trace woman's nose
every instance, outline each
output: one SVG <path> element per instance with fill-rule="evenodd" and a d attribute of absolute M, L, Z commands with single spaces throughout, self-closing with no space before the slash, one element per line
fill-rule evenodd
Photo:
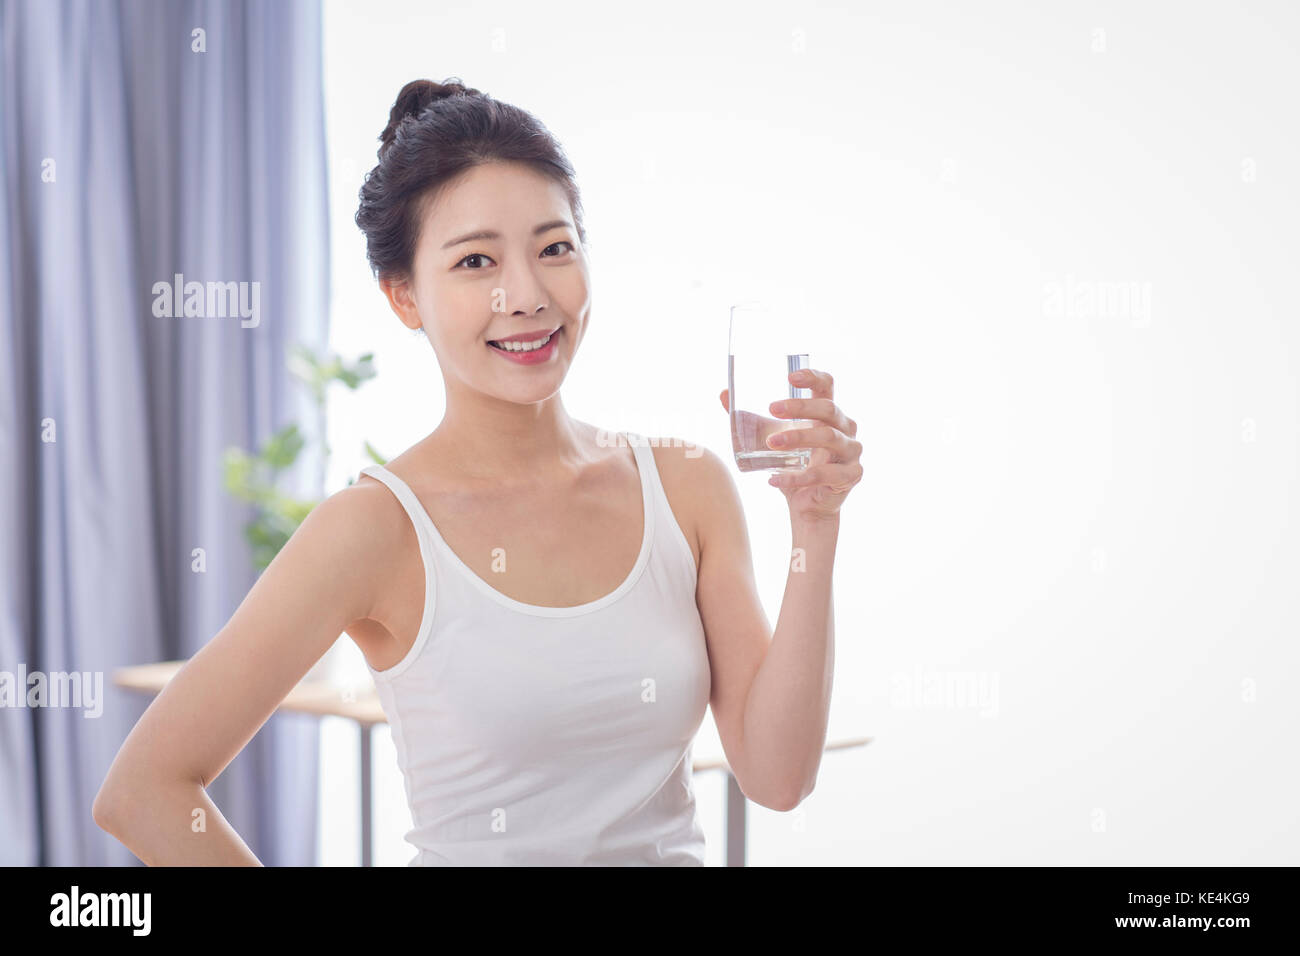
<path fill-rule="evenodd" d="M 549 299 L 545 288 L 531 269 L 521 266 L 507 272 L 497 298 L 499 307 L 497 311 L 507 312 L 513 315 L 529 316 L 537 313 L 548 305 Z"/>

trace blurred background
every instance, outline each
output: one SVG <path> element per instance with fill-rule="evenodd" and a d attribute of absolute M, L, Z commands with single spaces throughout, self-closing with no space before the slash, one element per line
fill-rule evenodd
<path fill-rule="evenodd" d="M 454 78 L 535 113 L 566 146 L 584 195 L 594 288 L 592 325 L 563 393 L 568 411 L 601 427 L 684 438 L 731 458 L 725 412 L 727 305 L 760 294 L 785 298 L 815 367 L 833 372 L 837 403 L 858 423 L 867 474 L 844 505 L 835 578 L 836 668 L 831 737 L 871 736 L 871 745 L 826 754 L 815 793 L 789 814 L 748 807 L 747 864 L 1272 865 L 1297 863 L 1296 674 L 1300 636 L 1297 423 L 1300 10 L 1285 3 L 993 4 L 661 3 L 650 17 L 587 0 L 564 5 L 397 2 L 0 1 L 0 865 L 124 865 L 136 859 L 90 819 L 94 793 L 149 696 L 113 685 L 120 668 L 186 659 L 214 636 L 310 505 L 437 427 L 444 393 L 432 349 L 398 323 L 370 274 L 353 214 L 394 97 L 411 78 Z M 373 864 L 405 865 L 410 816 L 386 725 L 365 754 L 352 718 L 277 713 L 208 790 L 249 846 L 268 865 L 357 865 L 363 755 L 373 780 Z M 776 621 L 789 564 L 786 502 L 761 477 L 737 473 L 768 619 Z M 29 673 L 101 675 L 95 706 L 23 706 Z M 695 782 L 712 864 L 724 863 L 724 779 L 704 773 Z M 345 635 L 310 676 L 364 695 L 365 664 Z M 205 284 L 188 315 L 186 282 Z"/>

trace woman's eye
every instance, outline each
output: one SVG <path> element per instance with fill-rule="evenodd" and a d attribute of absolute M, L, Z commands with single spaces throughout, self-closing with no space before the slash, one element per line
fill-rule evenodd
<path fill-rule="evenodd" d="M 482 268 L 482 265 L 468 266 L 464 265 L 472 260 L 484 260 L 491 262 L 492 260 L 485 255 L 476 253 L 465 257 L 456 264 L 458 268 L 462 266 L 475 270 Z M 559 241 L 550 245 L 543 250 L 544 257 L 556 257 L 552 255 L 546 255 L 549 251 L 554 249 L 558 246 L 567 246 L 570 251 L 574 251 L 574 245 L 566 241 Z"/>

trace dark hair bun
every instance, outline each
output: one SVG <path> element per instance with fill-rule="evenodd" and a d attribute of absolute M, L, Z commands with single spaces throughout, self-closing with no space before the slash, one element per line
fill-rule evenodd
<path fill-rule="evenodd" d="M 441 84 L 427 79 L 414 80 L 406 84 L 399 93 L 390 113 L 389 122 L 380 136 L 381 145 L 378 154 L 381 158 L 396 138 L 398 129 L 408 117 L 417 117 L 432 103 L 452 96 L 463 95 L 477 96 L 482 95 L 478 90 L 466 87 L 458 77 L 450 77 Z"/>
<path fill-rule="evenodd" d="M 405 84 L 396 98 L 382 136 L 378 164 L 364 175 L 355 221 L 366 237 L 367 258 L 377 279 L 396 282 L 410 278 L 429 200 L 472 168 L 491 162 L 520 163 L 563 187 L 568 199 L 578 240 L 584 247 L 587 243 L 581 200 L 573 168 L 557 140 L 539 120 L 525 110 L 464 85 L 454 76 L 441 83 L 422 78 Z"/>

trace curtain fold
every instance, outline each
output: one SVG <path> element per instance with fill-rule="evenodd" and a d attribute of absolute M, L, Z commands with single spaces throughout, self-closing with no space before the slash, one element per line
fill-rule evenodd
<path fill-rule="evenodd" d="M 92 822 L 90 807 L 112 759 L 149 700 L 111 686 L 112 672 L 122 666 L 190 657 L 223 626 L 256 579 L 242 531 L 250 512 L 223 490 L 221 459 L 227 446 L 256 447 L 290 420 L 319 435 L 323 426 L 306 395 L 287 377 L 286 355 L 296 343 L 322 348 L 327 340 L 328 248 L 320 8 L 318 0 L 214 3 L 149 0 L 0 0 L 0 680 L 4 674 L 103 674 L 102 714 L 83 707 L 0 707 L 0 865 L 119 865 L 136 858 Z M 318 723 L 309 717 L 275 716 L 208 789 L 223 814 L 267 865 L 315 865 Z M 178 277 L 204 285 L 203 310 L 217 313 L 234 284 L 235 314 L 185 315 L 184 299 L 162 310 L 157 289 Z M 320 490 L 321 461 L 306 453 L 294 474 L 297 491 Z M 204 570 L 195 570 L 195 549 L 202 549 Z"/>

